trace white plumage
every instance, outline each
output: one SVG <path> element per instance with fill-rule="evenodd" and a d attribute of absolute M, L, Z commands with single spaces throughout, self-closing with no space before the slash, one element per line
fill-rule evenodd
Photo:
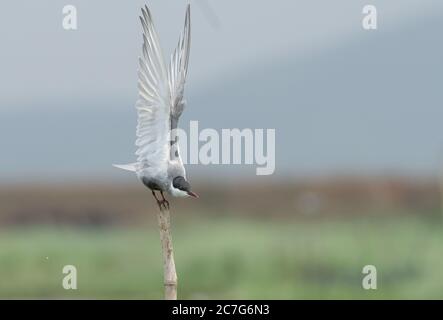
<path fill-rule="evenodd" d="M 118 168 L 135 172 L 141 181 L 152 190 L 155 197 L 159 201 L 155 195 L 154 191 L 167 192 L 174 196 L 197 196 L 190 190 L 190 186 L 186 179 L 186 175 L 177 144 L 175 134 L 179 118 L 185 108 L 184 89 L 188 68 L 190 48 L 190 6 L 188 5 L 185 18 L 185 25 L 177 46 L 171 57 L 168 69 L 166 68 L 157 33 L 155 29 L 150 11 L 146 6 L 142 10 L 141 22 L 143 30 L 143 39 L 142 54 L 139 58 L 138 83 L 139 95 L 136 105 L 138 120 L 136 132 L 136 149 L 137 162 L 125 165 L 113 165 Z"/>

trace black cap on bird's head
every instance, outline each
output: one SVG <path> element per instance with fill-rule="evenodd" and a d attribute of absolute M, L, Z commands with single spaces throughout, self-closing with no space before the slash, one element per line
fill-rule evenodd
<path fill-rule="evenodd" d="M 191 187 L 188 181 L 182 176 L 178 176 L 173 179 L 173 187 L 180 190 L 185 192 L 190 196 L 195 197 L 193 198 L 198 198 L 199 196 L 195 193 L 191 191 Z"/>

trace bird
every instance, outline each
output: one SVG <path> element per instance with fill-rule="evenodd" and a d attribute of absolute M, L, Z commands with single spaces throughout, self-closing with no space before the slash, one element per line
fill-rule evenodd
<path fill-rule="evenodd" d="M 157 33 L 155 29 L 151 13 L 147 6 L 142 7 L 140 17 L 143 33 L 143 39 L 142 52 L 138 60 L 139 64 L 138 71 L 138 98 L 136 103 L 137 117 L 136 140 L 135 144 L 137 148 L 136 153 L 137 159 L 135 163 L 120 165 L 116 163 L 112 166 L 128 171 L 135 172 L 138 178 L 146 187 L 150 189 L 160 209 L 169 209 L 169 203 L 163 193 L 176 197 L 191 197 L 198 198 L 199 196 L 191 190 L 191 186 L 186 176 L 186 171 L 181 158 L 176 131 L 178 127 L 179 118 L 186 106 L 186 101 L 184 97 L 184 87 L 187 75 L 190 51 L 191 33 L 190 7 L 188 3 L 186 11 L 184 28 L 180 36 L 177 47 L 171 56 L 168 69 L 166 68 Z M 162 199 L 158 198 L 156 192 L 160 192 Z"/>

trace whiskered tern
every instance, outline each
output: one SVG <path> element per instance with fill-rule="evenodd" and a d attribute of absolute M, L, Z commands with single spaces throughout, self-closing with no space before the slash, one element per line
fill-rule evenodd
<path fill-rule="evenodd" d="M 144 185 L 150 189 L 160 208 L 169 208 L 169 203 L 164 196 L 164 192 L 176 197 L 199 196 L 191 190 L 180 154 L 176 132 L 179 119 L 186 105 L 184 97 L 184 89 L 188 68 L 190 49 L 191 30 L 190 21 L 190 7 L 188 4 L 186 12 L 184 29 L 181 35 L 177 46 L 171 57 L 168 69 L 166 68 L 157 33 L 154 27 L 152 16 L 146 5 L 143 9 L 140 18 L 143 30 L 143 39 L 142 54 L 139 58 L 138 83 L 139 96 L 136 105 L 138 120 L 136 134 L 137 162 L 124 165 L 113 165 L 118 168 L 134 172 Z M 160 192 L 162 199 L 158 198 L 156 192 Z"/>

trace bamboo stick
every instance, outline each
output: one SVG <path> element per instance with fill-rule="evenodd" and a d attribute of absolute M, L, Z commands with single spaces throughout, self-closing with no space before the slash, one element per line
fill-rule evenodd
<path fill-rule="evenodd" d="M 162 249 L 163 259 L 164 284 L 165 294 L 165 300 L 177 300 L 177 276 L 175 266 L 171 233 L 170 212 L 166 207 L 160 207 L 160 211 L 157 215 L 158 223 L 160 231 L 160 237 Z"/>

